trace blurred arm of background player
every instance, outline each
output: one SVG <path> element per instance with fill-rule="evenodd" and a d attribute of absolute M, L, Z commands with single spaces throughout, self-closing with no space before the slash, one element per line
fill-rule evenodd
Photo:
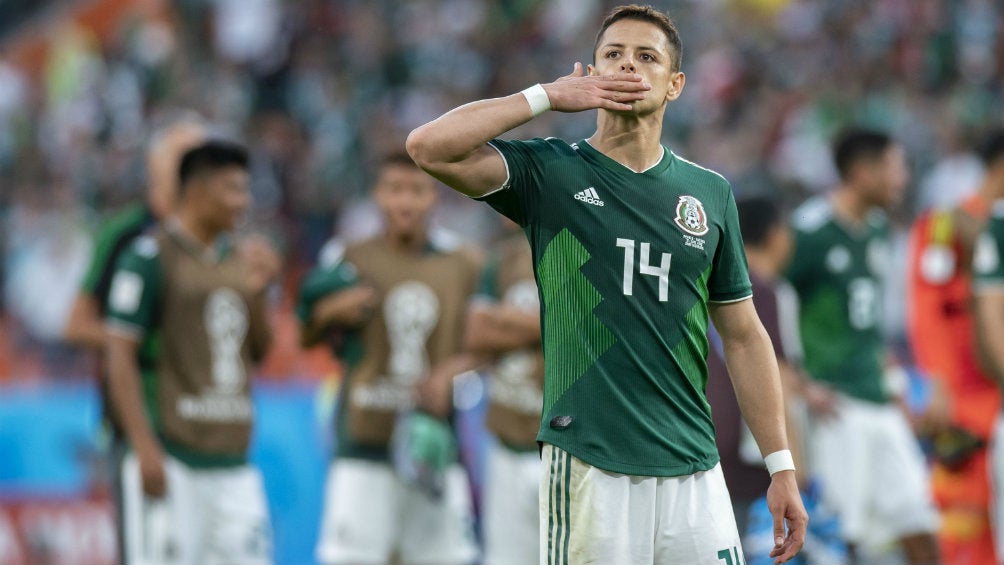
<path fill-rule="evenodd" d="M 465 337 L 465 349 L 479 355 L 493 357 L 506 352 L 537 346 L 541 339 L 539 310 L 531 312 L 508 305 L 480 302 L 472 305 L 467 318 Z"/>
<path fill-rule="evenodd" d="M 741 411 L 761 451 L 763 456 L 788 448 L 781 381 L 773 347 L 750 299 L 732 303 L 711 305 L 710 312 L 713 322 L 721 337 L 727 367 Z M 768 507 L 774 517 L 775 548 L 769 555 L 782 562 L 794 556 L 804 543 L 808 518 L 803 506 L 786 503 L 800 500 L 795 474 L 791 471 L 780 471 L 773 474 L 767 494 Z M 787 520 L 789 531 L 785 537 L 783 520 Z"/>
<path fill-rule="evenodd" d="M 85 291 L 81 291 L 76 297 L 71 309 L 64 332 L 64 339 L 74 345 L 91 348 L 99 348 L 105 344 L 105 333 L 104 324 L 100 317 L 97 299 Z"/>
<path fill-rule="evenodd" d="M 242 237 L 238 242 L 237 251 L 247 270 L 248 285 L 255 297 L 251 307 L 257 310 L 252 319 L 261 321 L 252 328 L 251 338 L 252 358 L 257 362 L 261 362 L 267 354 L 272 344 L 272 336 L 271 325 L 268 320 L 268 289 L 277 280 L 282 268 L 282 260 L 278 251 L 270 239 L 261 234 L 255 233 Z"/>
<path fill-rule="evenodd" d="M 143 490 L 150 497 L 162 497 L 166 491 L 166 482 L 163 450 L 152 429 L 146 414 L 144 401 L 140 391 L 141 376 L 138 361 L 138 351 L 139 343 L 136 339 L 110 332 L 106 341 L 107 351 L 108 371 L 112 401 L 124 431 L 138 459 Z"/>
<path fill-rule="evenodd" d="M 993 287 L 983 288 L 977 287 L 974 293 L 977 343 L 980 361 L 988 375 L 994 376 L 997 380 L 998 385 L 1004 384 L 1004 287 Z"/>
<path fill-rule="evenodd" d="M 364 284 L 358 284 L 331 293 L 318 300 L 311 310 L 308 320 L 303 326 L 301 337 L 301 346 L 306 347 L 311 347 L 320 343 L 331 329 L 351 329 L 360 327 L 371 317 L 378 301 L 377 291 L 371 286 Z"/>

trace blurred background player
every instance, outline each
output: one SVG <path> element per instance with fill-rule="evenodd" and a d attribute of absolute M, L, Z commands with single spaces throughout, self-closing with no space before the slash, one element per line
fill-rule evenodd
<path fill-rule="evenodd" d="M 989 507 L 991 490 L 987 449 L 1000 408 L 1000 395 L 994 374 L 985 374 L 978 359 L 972 314 L 971 263 L 976 239 L 988 219 L 994 201 L 1004 197 L 1004 131 L 996 131 L 985 139 L 979 152 L 986 171 L 977 191 L 956 205 L 928 210 L 916 219 L 911 229 L 908 323 L 909 337 L 916 364 L 934 383 L 931 406 L 922 420 L 922 433 L 931 437 L 935 457 L 932 472 L 933 493 L 942 513 L 939 544 L 944 565 L 973 565 L 998 562 L 994 549 Z"/>
<path fill-rule="evenodd" d="M 1004 254 L 1004 200 L 997 200 L 993 205 L 991 217 L 976 242 L 973 259 L 973 288 L 975 323 L 975 333 L 979 357 L 986 374 L 990 375 L 999 386 L 1004 386 Z M 994 427 L 989 457 L 992 489 L 991 500 L 992 523 L 995 527 L 994 536 L 995 548 L 998 556 L 996 564 L 1004 563 L 1004 528 L 1004 496 L 1001 491 L 1004 477 L 1004 415 L 999 414 Z"/>
<path fill-rule="evenodd" d="M 205 137 L 205 128 L 200 117 L 193 113 L 171 114 L 163 126 L 150 136 L 146 149 L 146 167 L 147 183 L 145 200 L 128 206 L 104 222 L 100 231 L 96 234 L 93 251 L 87 271 L 70 312 L 63 336 L 69 343 L 101 352 L 96 361 L 98 390 L 102 401 L 103 415 L 111 441 L 109 449 L 113 496 L 116 506 L 116 520 L 121 520 L 121 489 L 118 472 L 125 449 L 122 432 L 111 407 L 103 348 L 106 342 L 105 320 L 108 310 L 108 294 L 118 258 L 128 250 L 133 240 L 173 211 L 177 195 L 178 169 L 181 157 L 186 151 L 200 143 Z M 119 539 L 119 553 L 124 556 L 124 547 Z"/>
<path fill-rule="evenodd" d="M 228 238 L 249 204 L 247 154 L 243 146 L 211 140 L 185 152 L 180 164 L 178 203 L 175 214 L 160 227 L 135 240 L 119 260 L 109 293 L 107 352 L 112 402 L 132 450 L 123 464 L 125 562 L 131 565 L 216 563 L 232 565 L 270 564 L 271 538 L 267 507 L 261 474 L 246 461 L 253 420 L 250 373 L 253 364 L 265 356 L 271 337 L 266 314 L 265 289 L 277 270 L 277 263 L 258 253 L 240 254 Z"/>
<path fill-rule="evenodd" d="M 887 224 L 881 210 L 899 204 L 908 179 L 904 150 L 885 133 L 851 129 L 834 143 L 834 158 L 841 183 L 826 196 L 813 198 L 794 212 L 795 252 L 786 275 L 798 294 L 800 304 L 799 323 L 807 375 L 837 392 L 833 415 L 813 418 L 810 441 L 812 467 L 820 481 L 823 503 L 837 511 L 845 538 L 852 548 L 868 545 L 884 535 L 900 539 L 909 564 L 930 565 L 939 562 L 935 537 L 938 517 L 930 495 L 926 465 L 903 408 L 895 399 L 884 378 L 887 353 L 882 332 L 882 279 L 888 261 Z"/>
<path fill-rule="evenodd" d="M 470 299 L 475 291 L 480 266 L 469 251 L 428 226 L 437 198 L 437 184 L 403 154 L 389 156 L 380 166 L 372 193 L 385 221 L 383 234 L 342 248 L 330 246 L 322 263 L 307 275 L 302 285 L 300 310 L 305 346 L 326 339 L 332 330 L 340 334 L 335 352 L 347 366 L 337 411 L 337 453 L 329 473 L 317 558 L 328 565 L 383 565 L 396 556 L 401 564 L 428 563 L 463 565 L 474 562 L 478 553 L 472 530 L 472 507 L 468 478 L 452 452 L 443 471 L 442 492 L 436 492 L 396 474 L 391 461 L 391 440 L 417 399 L 419 410 L 440 420 L 426 423 L 416 443 L 439 444 L 452 443 L 452 378 L 474 367 L 473 356 L 463 353 L 463 331 Z"/>
<path fill-rule="evenodd" d="M 832 413 L 834 397 L 832 392 L 804 376 L 801 367 L 801 354 L 797 325 L 797 296 L 782 276 L 790 261 L 793 245 L 792 233 L 781 206 L 769 196 L 741 197 L 737 202 L 738 216 L 752 284 L 754 304 L 774 347 L 784 387 L 789 446 L 795 459 L 796 475 L 810 518 L 804 548 L 789 564 L 836 564 L 846 561 L 846 549 L 835 527 L 836 521 L 818 506 L 815 494 L 810 487 L 810 469 L 804 454 L 805 409 L 824 416 Z M 726 370 L 719 336 L 710 334 L 708 393 L 724 475 L 732 498 L 748 564 L 755 565 L 772 563 L 768 553 L 773 544 L 773 520 L 768 510 L 765 497 L 769 479 L 753 438 L 743 420 Z"/>
<path fill-rule="evenodd" d="M 465 342 L 468 349 L 480 356 L 488 356 L 493 361 L 489 371 L 489 403 L 486 425 L 496 440 L 490 443 L 485 482 L 482 527 L 485 549 L 484 565 L 520 565 L 537 563 L 539 556 L 539 489 L 541 466 L 537 436 L 543 403 L 544 360 L 541 347 L 539 295 L 533 271 L 532 252 L 524 234 L 511 220 L 505 219 L 505 236 L 496 245 L 483 272 L 477 300 L 473 304 L 468 320 Z"/>

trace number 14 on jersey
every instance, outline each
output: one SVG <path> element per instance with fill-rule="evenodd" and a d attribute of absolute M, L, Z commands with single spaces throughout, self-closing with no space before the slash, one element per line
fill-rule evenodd
<path fill-rule="evenodd" d="M 658 277 L 659 299 L 660 303 L 668 301 L 669 276 L 672 253 L 662 253 L 659 266 L 650 265 L 650 244 L 646 242 L 637 242 L 631 239 L 617 238 L 616 245 L 624 249 L 623 294 L 629 296 L 633 295 L 633 288 L 635 268 L 635 247 L 639 248 L 639 259 L 638 272 L 643 275 Z"/>

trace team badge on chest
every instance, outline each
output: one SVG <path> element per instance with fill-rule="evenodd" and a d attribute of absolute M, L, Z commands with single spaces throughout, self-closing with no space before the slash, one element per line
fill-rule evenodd
<path fill-rule="evenodd" d="M 702 236 L 708 233 L 709 229 L 707 222 L 707 216 L 704 208 L 701 202 L 693 196 L 685 195 L 680 197 L 676 209 L 676 216 L 674 220 L 677 226 L 685 232 L 695 236 Z"/>

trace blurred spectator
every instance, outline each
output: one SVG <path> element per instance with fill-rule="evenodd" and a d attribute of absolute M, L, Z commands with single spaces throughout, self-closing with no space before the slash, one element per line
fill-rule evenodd
<path fill-rule="evenodd" d="M 30 187 L 49 178 L 65 179 L 62 207 L 82 220 L 103 215 L 136 197 L 142 184 L 142 167 L 135 156 L 154 115 L 169 107 L 190 107 L 251 143 L 256 223 L 268 224 L 291 251 L 289 276 L 302 272 L 336 222 L 354 222 L 347 208 L 370 182 L 371 157 L 387 153 L 411 128 L 466 100 L 519 90 L 527 85 L 568 73 L 574 61 L 588 62 L 592 38 L 587 31 L 614 0 L 398 0 L 364 1 L 114 0 L 117 9 L 84 18 L 74 3 L 60 3 L 33 16 L 46 34 L 8 33 L 0 51 L 0 173 L 16 172 Z M 988 0 L 740 0 L 712 2 L 674 0 L 667 7 L 688 33 L 685 69 L 692 83 L 667 119 L 666 142 L 681 156 L 698 154 L 732 180 L 739 194 L 783 191 L 783 201 L 797 201 L 834 183 L 825 140 L 847 124 L 883 127 L 905 141 L 921 189 L 895 221 L 902 228 L 914 212 L 936 201 L 958 199 L 961 182 L 946 189 L 946 179 L 978 175 L 965 146 L 999 120 L 1004 91 L 1004 5 Z M 546 116 L 513 133 L 520 138 L 551 132 L 570 139 L 587 135 L 592 125 L 588 117 Z M 450 226 L 485 242 L 493 236 L 483 215 L 459 199 L 447 203 Z M 40 62 L 18 56 L 31 41 L 45 41 Z M 14 190 L 5 185 L 0 201 L 9 207 Z M 903 323 L 897 317 L 890 329 L 902 333 Z M 61 253 L 84 254 L 70 245 Z"/>

